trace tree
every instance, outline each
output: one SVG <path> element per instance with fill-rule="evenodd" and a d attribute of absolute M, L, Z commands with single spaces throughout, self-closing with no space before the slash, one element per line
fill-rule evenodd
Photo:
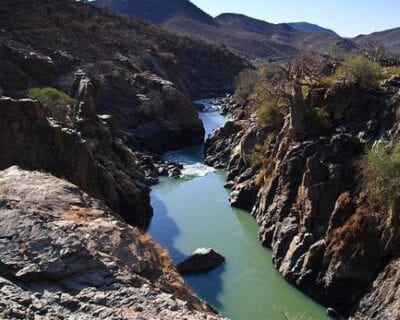
<path fill-rule="evenodd" d="M 301 53 L 293 58 L 285 60 L 278 64 L 272 65 L 268 68 L 264 68 L 260 73 L 260 77 L 269 96 L 274 100 L 276 105 L 284 107 L 288 110 L 290 123 L 289 128 L 295 138 L 300 138 L 304 136 L 305 132 L 305 112 L 306 114 L 305 92 L 304 88 L 309 88 L 319 82 L 322 77 L 332 72 L 333 68 L 328 56 L 305 53 Z"/>

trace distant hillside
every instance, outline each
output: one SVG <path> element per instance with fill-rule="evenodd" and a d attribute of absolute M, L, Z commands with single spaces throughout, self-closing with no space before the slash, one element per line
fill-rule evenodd
<path fill-rule="evenodd" d="M 380 32 L 373 33 L 369 35 L 361 35 L 354 39 L 357 43 L 361 43 L 367 41 L 375 41 L 383 45 L 391 52 L 396 54 L 400 54 L 400 28 L 394 28 L 396 29 L 392 29 Z"/>
<path fill-rule="evenodd" d="M 134 16 L 156 24 L 162 24 L 178 16 L 201 22 L 207 24 L 215 24 L 213 18 L 198 8 L 188 0 L 137 0 L 133 1 L 129 0 L 121 0 L 117 1 L 113 0 L 97 0 L 94 4 L 104 7 L 108 7 L 119 13 Z"/>
<path fill-rule="evenodd" d="M 237 14 L 222 14 L 214 19 L 187 0 L 97 0 L 91 4 L 107 7 L 121 14 L 131 15 L 159 25 L 168 30 L 183 35 L 200 38 L 207 41 L 222 44 L 243 57 L 251 59 L 281 58 L 292 54 L 301 48 L 321 52 L 329 52 L 333 49 L 342 50 L 336 48 L 336 44 L 342 39 L 335 34 L 328 34 L 325 29 L 321 28 L 314 32 L 299 30 L 287 24 L 274 24 Z"/>
<path fill-rule="evenodd" d="M 310 33 L 321 33 L 330 35 L 334 36 L 338 36 L 339 35 L 332 30 L 318 26 L 318 25 L 305 22 L 296 22 L 294 23 L 288 23 L 289 25 L 297 30 Z"/>

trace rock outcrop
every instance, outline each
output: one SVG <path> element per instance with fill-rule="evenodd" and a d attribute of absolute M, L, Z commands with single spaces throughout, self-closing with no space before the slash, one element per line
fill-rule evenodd
<path fill-rule="evenodd" d="M 224 263 L 225 259 L 222 255 L 216 252 L 210 248 L 198 248 L 186 259 L 177 265 L 177 269 L 179 273 L 183 275 L 190 274 L 204 273 L 209 272 L 215 269 L 220 266 Z"/>
<path fill-rule="evenodd" d="M 107 98 L 106 103 L 102 102 L 99 107 L 101 112 L 115 115 L 122 128 L 129 132 L 133 138 L 132 146 L 137 149 L 160 153 L 173 149 L 178 149 L 184 146 L 189 146 L 203 143 L 204 139 L 204 129 L 196 111 L 189 98 L 176 89 L 172 82 L 165 80 L 147 72 L 134 75 L 131 83 L 130 94 L 132 95 L 131 102 L 135 105 L 125 103 L 120 101 L 121 97 L 117 96 L 112 96 L 112 92 L 117 92 L 118 88 L 111 82 L 115 80 L 118 84 L 118 79 L 107 79 L 102 88 L 106 94 L 113 97 Z"/>
<path fill-rule="evenodd" d="M 25 171 L 15 166 L 0 173 L 0 319 L 164 319 L 203 319 L 216 320 L 221 318 L 212 312 L 208 306 L 193 295 L 173 267 L 166 252 L 136 228 L 128 225 L 102 202 L 89 196 L 74 185 L 46 174 L 35 171 Z"/>
<path fill-rule="evenodd" d="M 0 169 L 4 169 L 12 165 L 18 165 L 25 169 L 49 172 L 57 177 L 64 178 L 73 183 L 92 196 L 104 200 L 109 207 L 116 211 L 128 222 L 144 228 L 148 225 L 152 215 L 152 210 L 150 206 L 149 189 L 137 159 L 133 153 L 122 141 L 117 128 L 112 118 L 108 115 L 99 116 L 94 112 L 92 103 L 96 98 L 96 92 L 93 88 L 89 90 L 92 95 L 82 97 L 82 101 L 78 101 L 79 110 L 77 115 L 72 114 L 65 123 L 52 119 L 47 107 L 36 101 L 28 100 L 16 100 L 5 97 L 0 99 L 0 163 Z M 86 79 L 81 79 L 89 86 L 94 86 Z"/>
<path fill-rule="evenodd" d="M 315 299 L 345 316 L 352 316 L 356 319 L 392 319 L 400 317 L 398 310 L 399 292 L 395 284 L 398 280 L 397 266 L 399 257 L 398 245 L 400 241 L 397 212 L 376 212 L 367 205 L 360 184 L 360 176 L 356 164 L 365 147 L 383 139 L 395 140 L 399 138 L 398 109 L 400 105 L 399 88 L 390 87 L 374 92 L 365 92 L 344 83 L 337 83 L 324 91 L 310 92 L 307 107 L 324 105 L 333 125 L 321 136 L 306 133 L 302 139 L 291 134 L 289 117 L 275 141 L 269 143 L 265 149 L 263 164 L 255 166 L 249 160 L 256 144 L 264 144 L 266 133 L 260 129 L 249 114 L 245 120 L 236 113 L 234 119 L 214 134 L 207 142 L 207 162 L 228 168 L 228 186 L 231 190 L 231 204 L 250 210 L 259 225 L 259 236 L 263 245 L 272 249 L 274 265 L 285 278 Z"/>

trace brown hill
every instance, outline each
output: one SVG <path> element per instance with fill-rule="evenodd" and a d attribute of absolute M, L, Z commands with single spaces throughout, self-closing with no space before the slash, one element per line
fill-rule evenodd
<path fill-rule="evenodd" d="M 391 52 L 396 54 L 400 54 L 400 28 L 394 28 L 396 29 L 392 29 L 380 32 L 376 32 L 369 35 L 361 35 L 354 39 L 357 43 L 362 43 L 366 41 L 373 41 L 383 45 L 384 46 Z"/>
<path fill-rule="evenodd" d="M 334 49 L 341 51 L 341 47 L 336 45 L 342 39 L 335 34 L 324 29 L 315 27 L 311 30 L 304 31 L 286 24 L 274 24 L 237 14 L 223 14 L 214 19 L 187 0 L 174 0 L 170 1 L 156 0 L 147 1 L 139 0 L 97 0 L 92 3 L 97 6 L 107 7 L 118 13 L 138 17 L 147 21 L 161 26 L 166 29 L 182 35 L 198 37 L 209 42 L 222 44 L 243 57 L 252 59 L 281 58 L 289 55 L 300 49 L 306 48 L 310 50 L 321 52 L 328 52 Z"/>

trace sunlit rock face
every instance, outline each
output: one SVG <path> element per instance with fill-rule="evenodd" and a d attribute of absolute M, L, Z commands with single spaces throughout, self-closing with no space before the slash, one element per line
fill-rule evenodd
<path fill-rule="evenodd" d="M 193 295 L 173 267 L 166 253 L 147 236 L 134 227 L 128 225 L 101 201 L 92 198 L 74 185 L 45 173 L 24 170 L 14 166 L 0 172 L 0 257 L 1 261 L 0 280 L 0 313 L 2 319 L 58 319 L 67 317 L 77 319 L 204 319 L 215 320 L 220 318 L 211 312 L 205 304 Z"/>

